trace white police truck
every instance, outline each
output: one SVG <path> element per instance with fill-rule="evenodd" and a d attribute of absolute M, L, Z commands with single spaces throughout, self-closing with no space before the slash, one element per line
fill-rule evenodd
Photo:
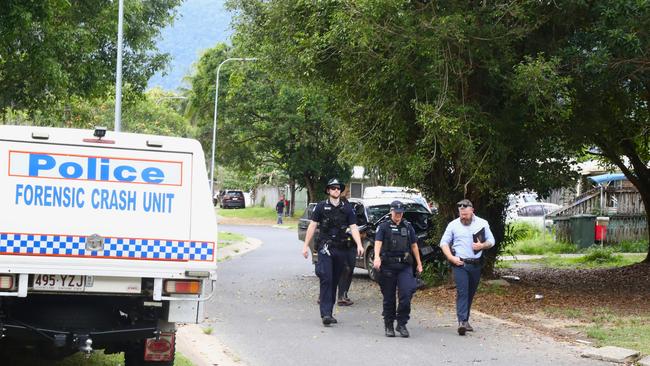
<path fill-rule="evenodd" d="M 0 348 L 13 350 L 17 347 L 27 347 L 37 350 L 43 357 L 60 358 L 79 351 L 88 353 L 103 348 L 105 353 L 125 352 L 125 365 L 173 365 L 175 350 L 175 322 L 198 322 L 202 317 L 202 302 L 211 296 L 216 278 L 216 223 L 202 148 L 196 140 L 159 136 L 108 132 L 104 129 L 87 130 L 16 126 L 0 126 L 0 303 Z"/>

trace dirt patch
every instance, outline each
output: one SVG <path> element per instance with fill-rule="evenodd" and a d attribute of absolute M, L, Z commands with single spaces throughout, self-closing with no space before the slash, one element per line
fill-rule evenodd
<path fill-rule="evenodd" d="M 619 268 L 584 270 L 537 268 L 529 269 L 505 269 L 500 271 L 499 275 L 508 275 L 520 277 L 520 281 L 511 281 L 509 286 L 482 286 L 476 296 L 472 309 L 533 328 L 563 340 L 585 339 L 586 335 L 577 330 L 582 326 L 588 326 L 605 314 L 613 314 L 617 316 L 650 318 L 650 264 L 636 264 Z M 417 296 L 418 300 L 453 306 L 455 302 L 455 289 L 451 284 L 421 291 Z"/>

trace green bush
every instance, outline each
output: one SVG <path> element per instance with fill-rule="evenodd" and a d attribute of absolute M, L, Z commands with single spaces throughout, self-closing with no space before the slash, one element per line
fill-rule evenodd
<path fill-rule="evenodd" d="M 518 254 L 527 255 L 559 254 L 566 253 L 576 253 L 578 249 L 575 245 L 556 241 L 552 233 L 544 233 L 535 226 L 525 222 L 517 222 L 507 225 L 506 236 L 512 243 L 508 245 L 506 252 L 514 255 Z"/>
<path fill-rule="evenodd" d="M 581 263 L 596 263 L 600 264 L 609 263 L 620 261 L 620 256 L 613 254 L 612 248 L 591 247 L 587 250 L 585 255 L 583 257 L 579 258 Z"/>
<path fill-rule="evenodd" d="M 424 282 L 427 287 L 436 286 L 446 282 L 449 275 L 449 267 L 446 260 L 442 259 L 440 260 L 436 260 L 432 262 L 428 262 L 423 264 L 423 271 L 420 277 Z"/>
<path fill-rule="evenodd" d="M 578 249 L 575 245 L 568 243 L 557 242 L 550 234 L 545 237 L 540 237 L 528 239 L 517 242 L 512 246 L 511 251 L 513 254 L 534 255 L 555 254 L 576 253 Z"/>
<path fill-rule="evenodd" d="M 517 241 L 529 239 L 534 238 L 540 236 L 541 232 L 537 227 L 529 223 L 525 222 L 514 222 L 508 226 L 512 227 L 511 228 L 513 237 Z"/>
<path fill-rule="evenodd" d="M 648 249 L 648 243 L 644 241 L 625 241 L 611 248 L 616 252 L 629 253 L 647 253 Z"/>

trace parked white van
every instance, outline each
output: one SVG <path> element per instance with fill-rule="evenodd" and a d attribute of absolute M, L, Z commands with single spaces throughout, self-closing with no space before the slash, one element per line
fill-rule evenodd
<path fill-rule="evenodd" d="M 212 294 L 216 277 L 216 218 L 213 210 L 202 148 L 196 140 L 159 136 L 109 132 L 101 128 L 90 130 L 13 126 L 0 126 L 0 207 L 4 208 L 0 220 L 0 315 L 1 347 L 31 346 L 50 358 L 61 358 L 78 351 L 89 353 L 95 348 L 104 349 L 106 353 L 125 352 L 125 365 L 173 365 L 175 350 L 175 322 L 198 322 L 202 317 L 202 302 Z"/>

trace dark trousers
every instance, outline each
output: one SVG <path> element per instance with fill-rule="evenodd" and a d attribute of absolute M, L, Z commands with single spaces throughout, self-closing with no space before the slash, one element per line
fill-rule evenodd
<path fill-rule="evenodd" d="M 318 261 L 316 265 L 316 274 L 320 280 L 320 313 L 321 317 L 332 315 L 337 286 L 344 266 L 346 255 L 346 249 L 337 249 L 330 246 L 328 249 L 330 254 L 329 255 L 320 249 L 318 253 Z"/>
<path fill-rule="evenodd" d="M 383 297 L 383 310 L 382 314 L 386 322 L 391 322 L 396 319 L 399 324 L 405 325 L 410 318 L 411 302 L 412 297 L 416 289 L 416 283 L 412 268 L 410 264 L 402 263 L 397 263 L 393 264 L 382 264 L 380 268 L 379 281 Z M 396 309 L 396 291 L 399 299 L 399 303 Z"/>
<path fill-rule="evenodd" d="M 469 320 L 470 311 L 473 299 L 479 284 L 482 266 L 479 264 L 467 264 L 467 263 L 462 266 L 452 266 L 457 291 L 456 308 L 458 321 L 460 322 Z"/>
<path fill-rule="evenodd" d="M 346 257 L 341 276 L 338 286 L 338 299 L 348 298 L 347 294 L 351 285 L 352 278 L 355 266 L 356 258 L 356 246 L 348 249 L 345 249 L 346 253 Z"/>

